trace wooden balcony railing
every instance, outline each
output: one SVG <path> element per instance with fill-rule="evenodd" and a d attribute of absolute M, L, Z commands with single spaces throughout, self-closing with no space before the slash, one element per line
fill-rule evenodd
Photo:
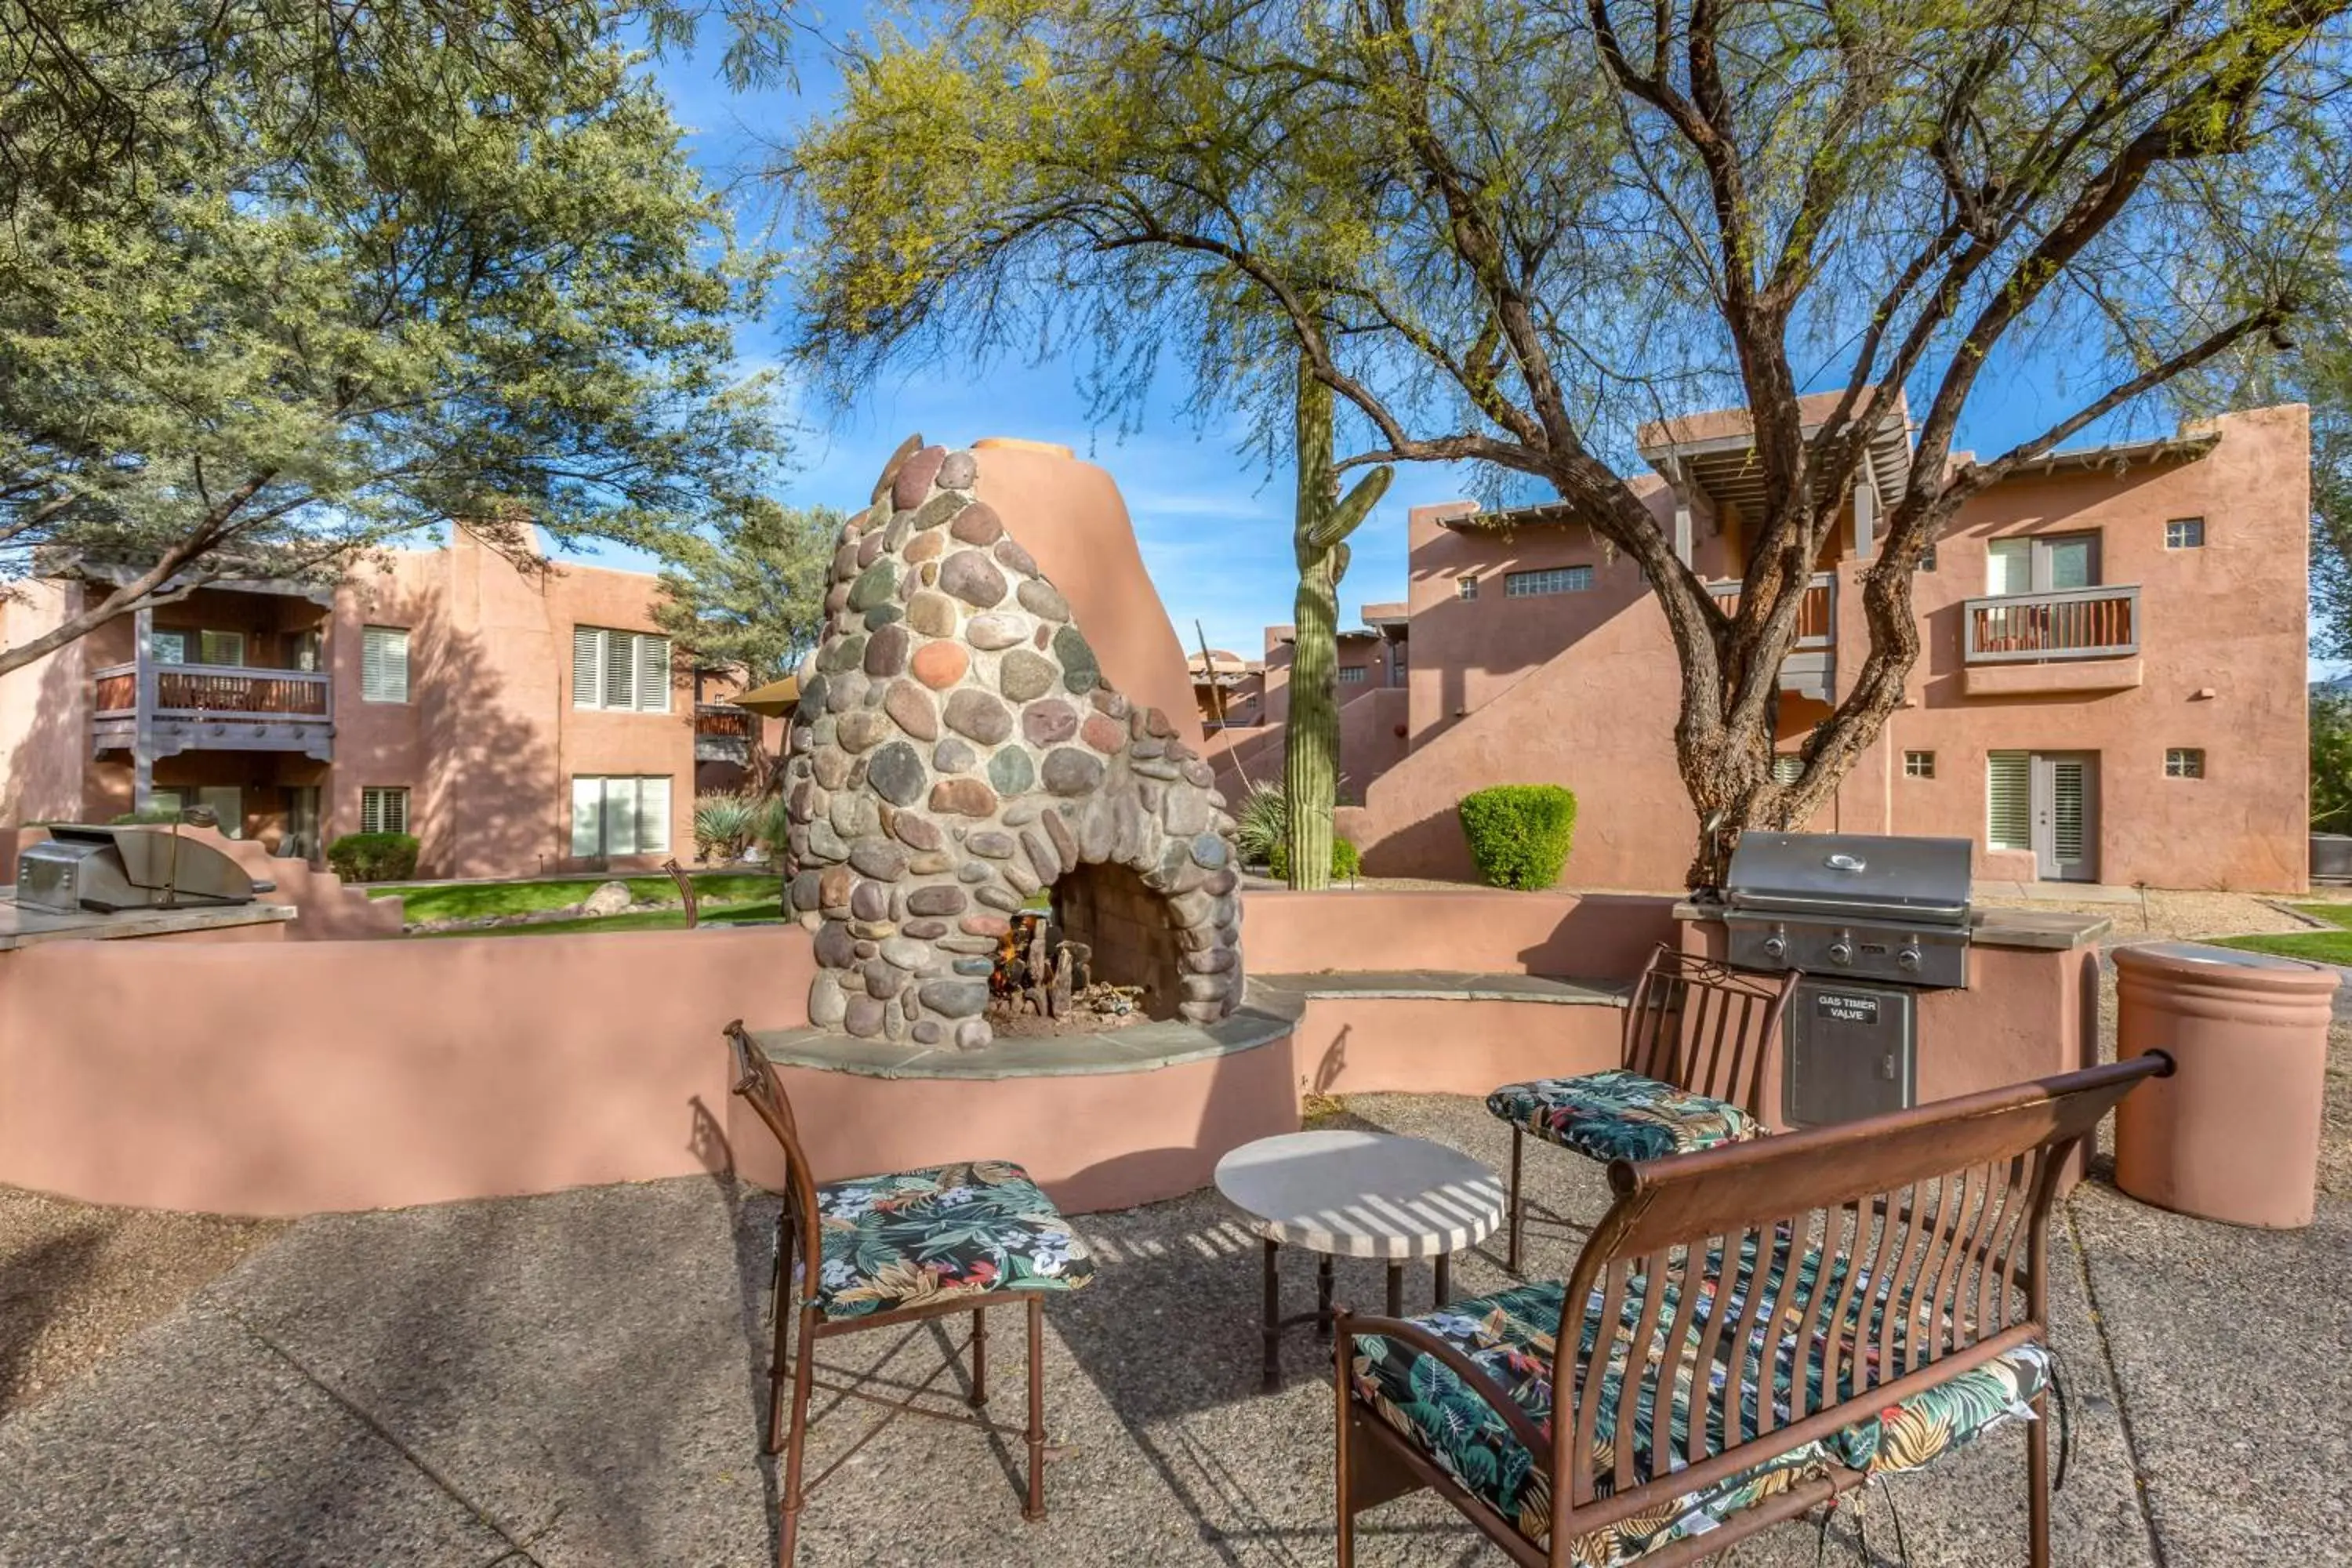
<path fill-rule="evenodd" d="M 330 678 L 326 672 L 260 669 L 225 666 L 136 664 L 110 667 L 95 673 L 95 712 L 101 717 L 145 712 L 159 716 L 328 720 L 331 715 Z"/>
<path fill-rule="evenodd" d="M 724 704 L 698 704 L 695 714 L 695 733 L 698 736 L 746 739 L 751 737 L 754 716 L 745 710 Z"/>
<path fill-rule="evenodd" d="M 1791 646 L 1800 650 L 1829 648 L 1835 643 L 1835 577 L 1830 574 L 1819 574 L 1811 578 L 1799 610 L 1796 642 Z M 1742 585 L 1737 582 L 1708 584 L 1709 593 L 1717 598 L 1726 615 L 1737 615 Z"/>
<path fill-rule="evenodd" d="M 1969 599 L 1964 602 L 1965 661 L 1974 663 L 2123 658 L 2138 652 L 2139 587 L 2134 584 Z"/>

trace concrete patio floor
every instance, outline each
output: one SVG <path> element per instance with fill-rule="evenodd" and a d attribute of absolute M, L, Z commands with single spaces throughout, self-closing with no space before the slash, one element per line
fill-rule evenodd
<path fill-rule="evenodd" d="M 72 1386 L 0 1424 L 0 1563 L 51 1568 L 88 1564 L 696 1565 L 772 1562 L 772 1475 L 758 1456 L 772 1198 L 714 1178 L 299 1222 Z M 1259 1393 L 1257 1245 L 1209 1194 L 1079 1221 L 1105 1266 L 1097 1288 L 1048 1306 L 1051 1436 L 1070 1451 L 1049 1469 L 1050 1520 L 1026 1526 L 1018 1513 L 1018 1450 L 954 1428 L 903 1422 L 859 1453 L 811 1502 L 800 1561 L 813 1564 L 1328 1563 L 1331 1512 L 1328 1353 L 1301 1329 L 1288 1341 L 1286 1392 Z M 2342 1480 L 2352 1467 L 2352 1292 L 2347 1082 L 2334 1079 L 2328 1196 L 2311 1231 L 2257 1234 L 2156 1213 L 2095 1184 L 2077 1195 L 2056 1240 L 2055 1333 L 2073 1401 L 2073 1465 L 2055 1512 L 2059 1563 L 2163 1567 L 2352 1561 Z M 2023 1443 L 2011 1430 L 1893 1484 L 1912 1564 L 2021 1563 Z M 1367 1516 L 1367 1563 L 1500 1564 L 1507 1560 L 1426 1496 Z M 1472 1100 L 1364 1097 L 1349 1107 L 1367 1123 L 1440 1138 L 1499 1165 L 1508 1135 Z M 1596 1173 L 1563 1156 L 1530 1160 L 1537 1201 L 1583 1219 L 1602 1206 Z M 998 1417 L 1018 1423 L 1024 1363 L 1014 1319 L 999 1317 L 992 1345 Z M 1815 1561 L 1814 1528 L 1797 1522 L 1740 1549 L 1738 1563 L 1796 1567 Z M 928 1372 L 936 1329 L 857 1336 L 827 1353 L 844 1363 L 911 1338 L 902 1367 Z M 1864 1514 L 1873 1562 L 1896 1561 L 1888 1502 L 1875 1488 Z M 1460 1294 L 1499 1285 L 1498 1244 L 1459 1264 Z M 855 1405 L 818 1429 L 815 1463 L 839 1452 L 863 1424 Z M 1376 1302 L 1377 1268 L 1341 1264 L 1341 1299 Z M 1832 1522 L 1829 1562 L 1856 1562 L 1851 1506 Z M 1555 1236 L 1532 1244 L 1538 1267 L 1565 1268 L 1572 1244 Z M 1289 1274 L 1294 1310 L 1311 1298 L 1304 1258 Z M 1409 1300 L 1427 1300 L 1427 1271 L 1408 1279 Z"/>

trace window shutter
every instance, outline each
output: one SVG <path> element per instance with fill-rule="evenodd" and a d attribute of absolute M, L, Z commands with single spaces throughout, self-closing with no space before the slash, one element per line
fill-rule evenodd
<path fill-rule="evenodd" d="M 399 834 L 406 834 L 409 830 L 408 810 L 409 792 L 404 788 L 385 790 L 385 831 Z"/>
<path fill-rule="evenodd" d="M 362 698 L 371 702 L 405 703 L 408 700 L 408 631 L 403 628 L 367 627 L 362 630 Z"/>
<path fill-rule="evenodd" d="M 642 711 L 667 712 L 670 708 L 671 645 L 668 637 L 640 634 L 633 638 L 636 648 L 637 706 Z"/>
<path fill-rule="evenodd" d="M 635 706 L 635 652 L 633 637 L 624 632 L 607 631 L 602 634 L 604 640 L 604 708 L 630 710 Z"/>
<path fill-rule="evenodd" d="M 2024 538 L 1992 541 L 1988 546 L 1988 595 L 2003 596 L 2028 593 L 2032 588 L 2032 541 Z"/>
<path fill-rule="evenodd" d="M 382 825 L 382 792 L 373 789 L 362 790 L 361 831 L 366 834 L 375 834 L 383 831 Z"/>
<path fill-rule="evenodd" d="M 384 700 L 404 704 L 409 699 L 409 634 L 406 630 L 387 628 L 385 637 L 384 676 L 387 694 Z"/>
<path fill-rule="evenodd" d="M 572 788 L 572 854 L 581 858 L 594 858 L 602 853 L 603 831 L 604 780 L 600 778 L 574 776 Z"/>
<path fill-rule="evenodd" d="M 574 708 L 597 708 L 603 703 L 603 633 L 593 627 L 576 626 L 574 632 L 572 684 Z"/>
<path fill-rule="evenodd" d="M 1781 753 L 1775 756 L 1772 766 L 1772 774 L 1775 782 L 1785 785 L 1796 783 L 1802 775 L 1804 764 L 1801 756 L 1796 753 Z"/>
<path fill-rule="evenodd" d="M 2023 752 L 1990 752 L 1987 757 L 1987 845 L 1993 849 L 2032 849 L 2031 819 L 2030 753 Z"/>
<path fill-rule="evenodd" d="M 384 669 L 385 644 L 380 628 L 370 627 L 363 629 L 362 640 L 362 700 L 372 701 L 385 700 L 383 695 L 386 683 Z"/>
<path fill-rule="evenodd" d="M 2053 763 L 2053 847 L 2055 858 L 2061 864 L 2080 862 L 2084 857 L 2084 769 L 2080 761 L 2063 760 Z"/>
<path fill-rule="evenodd" d="M 638 781 L 636 835 L 637 851 L 642 854 L 667 853 L 670 845 L 671 779 L 664 777 L 645 777 Z"/>

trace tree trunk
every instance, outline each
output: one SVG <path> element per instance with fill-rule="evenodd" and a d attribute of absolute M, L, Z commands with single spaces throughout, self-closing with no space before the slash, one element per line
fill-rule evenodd
<path fill-rule="evenodd" d="M 1339 752 L 1336 681 L 1338 587 L 1349 558 L 1346 536 L 1362 522 L 1390 481 L 1392 470 L 1383 466 L 1366 475 L 1341 501 L 1333 464 L 1333 395 L 1301 354 L 1297 374 L 1296 402 L 1297 485 L 1294 542 L 1299 579 L 1294 609 L 1294 654 L 1286 737 L 1285 773 L 1290 887 L 1316 890 L 1329 885 Z"/>

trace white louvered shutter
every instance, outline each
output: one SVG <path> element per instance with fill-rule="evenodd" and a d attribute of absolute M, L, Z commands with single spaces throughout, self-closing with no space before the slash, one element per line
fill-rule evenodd
<path fill-rule="evenodd" d="M 2062 865 L 2079 864 L 2084 858 L 2084 835 L 2085 783 L 2084 763 L 2074 760 L 2061 760 L 2053 763 L 2053 847 L 2055 859 Z"/>
<path fill-rule="evenodd" d="M 635 706 L 635 673 L 634 638 L 627 633 L 607 631 L 603 634 L 604 640 L 604 680 L 603 707 L 609 709 L 630 709 Z"/>
<path fill-rule="evenodd" d="M 366 627 L 362 633 L 362 697 L 367 701 L 404 704 L 408 700 L 408 631 L 401 628 Z"/>
<path fill-rule="evenodd" d="M 361 831 L 365 834 L 375 834 L 383 832 L 382 818 L 383 795 L 381 790 L 368 789 L 362 791 Z"/>
<path fill-rule="evenodd" d="M 645 777 L 638 781 L 636 835 L 637 853 L 647 855 L 667 853 L 670 844 L 671 779 L 664 777 Z"/>
<path fill-rule="evenodd" d="M 574 708 L 596 708 L 603 704 L 603 633 L 593 627 L 576 626 L 574 632 L 572 684 Z"/>
<path fill-rule="evenodd" d="M 633 638 L 636 650 L 636 705 L 642 711 L 667 712 L 670 707 L 671 645 L 667 637 L 639 634 Z"/>
<path fill-rule="evenodd" d="M 603 852 L 604 790 L 604 781 L 601 778 L 574 776 L 572 787 L 572 852 L 577 858 L 595 858 Z"/>
<path fill-rule="evenodd" d="M 2031 814 L 2030 752 L 1990 752 L 1987 761 L 1987 844 L 1990 848 L 2021 850 L 2032 849 Z"/>

